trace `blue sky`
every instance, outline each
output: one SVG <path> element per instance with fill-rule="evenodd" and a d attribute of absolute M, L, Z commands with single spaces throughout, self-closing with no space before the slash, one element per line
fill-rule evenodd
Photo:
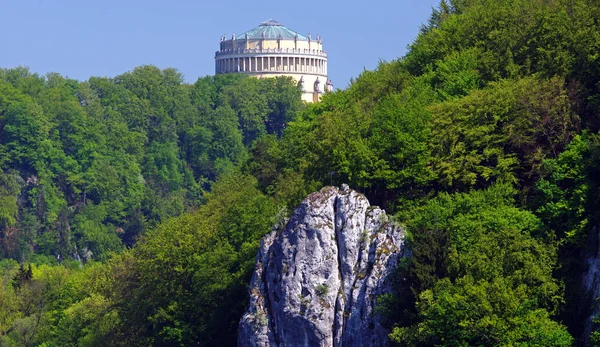
<path fill-rule="evenodd" d="M 92 76 L 104 76 L 113 77 L 141 65 L 150 64 L 163 68 L 172 67 L 182 72 L 187 82 L 194 82 L 197 78 L 214 73 L 214 53 L 218 49 L 220 36 L 224 34 L 241 33 L 254 27 L 263 21 L 271 18 L 300 33 L 322 36 L 324 48 L 329 54 L 329 76 L 337 88 L 345 88 L 353 77 L 357 76 L 365 69 L 374 69 L 380 60 L 392 60 L 405 54 L 407 45 L 414 40 L 422 23 L 426 22 L 438 0 L 302 1 L 281 0 L 277 1 L 223 0 L 208 1 L 176 0 L 169 1 L 137 0 L 0 0 L 0 68 L 27 66 L 33 71 L 42 74 L 54 72 L 83 81 Z"/>

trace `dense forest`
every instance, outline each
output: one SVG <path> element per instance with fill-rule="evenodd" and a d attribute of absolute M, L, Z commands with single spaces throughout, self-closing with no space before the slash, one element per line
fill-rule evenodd
<path fill-rule="evenodd" d="M 291 78 L 257 79 L 239 75 L 215 75 L 187 85 L 178 70 L 143 66 L 113 78 L 92 78 L 81 83 L 54 73 L 42 77 L 24 68 L 0 69 L 0 346 L 114 346 L 235 345 L 238 321 L 247 304 L 247 289 L 260 239 L 308 194 L 326 185 L 347 183 L 383 208 L 407 228 L 410 256 L 402 259 L 394 276 L 394 292 L 379 298 L 379 313 L 393 330 L 389 340 L 400 346 L 528 345 L 543 346 L 600 345 L 600 332 L 586 320 L 594 313 L 595 299 L 583 280 L 598 249 L 600 186 L 600 3 L 590 0 L 442 0 L 404 56 L 361 74 L 344 90 L 326 94 L 319 104 L 302 104 L 298 87 Z"/>

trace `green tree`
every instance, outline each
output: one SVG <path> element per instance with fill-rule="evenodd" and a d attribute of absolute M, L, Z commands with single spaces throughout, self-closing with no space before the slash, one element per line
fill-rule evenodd
<path fill-rule="evenodd" d="M 234 343 L 237 325 L 246 303 L 246 286 L 251 274 L 260 238 L 271 229 L 277 209 L 271 200 L 260 193 L 256 188 L 256 180 L 248 176 L 226 175 L 215 184 L 206 204 L 192 214 L 186 214 L 162 224 L 156 229 L 146 234 L 142 242 L 134 248 L 135 264 L 130 282 L 138 283 L 132 293 L 133 298 L 123 298 L 121 316 L 122 326 L 128 339 L 123 344 L 132 342 L 159 345 L 187 344 L 198 342 L 208 345 Z"/>
<path fill-rule="evenodd" d="M 557 312 L 561 289 L 551 274 L 556 264 L 556 250 L 550 241 L 538 237 L 541 223 L 532 213 L 513 207 L 512 197 L 515 191 L 507 185 L 496 185 L 484 191 L 473 191 L 467 194 L 441 195 L 411 213 L 412 217 L 408 223 L 412 253 L 409 266 L 400 269 L 410 278 L 406 285 L 411 286 L 416 298 L 416 316 L 413 322 L 404 322 L 390 336 L 393 341 L 407 346 L 460 345 L 511 345 L 525 343 L 542 346 L 547 345 L 571 345 L 572 338 L 564 327 L 550 319 L 550 315 Z"/>

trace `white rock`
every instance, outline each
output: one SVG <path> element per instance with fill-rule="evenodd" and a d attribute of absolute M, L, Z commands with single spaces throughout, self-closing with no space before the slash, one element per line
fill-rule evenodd
<path fill-rule="evenodd" d="M 255 270 L 250 287 L 250 304 L 240 323 L 238 345 L 246 346 L 387 346 L 389 330 L 379 323 L 375 310 L 377 297 L 390 290 L 386 277 L 395 267 L 403 252 L 404 230 L 389 222 L 384 210 L 371 206 L 365 197 L 343 185 L 341 189 L 328 187 L 310 195 L 301 203 L 280 233 L 276 228 L 262 240 Z"/>

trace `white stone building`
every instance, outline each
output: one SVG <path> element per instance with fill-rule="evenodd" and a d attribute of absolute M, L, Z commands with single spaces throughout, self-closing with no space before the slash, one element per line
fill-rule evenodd
<path fill-rule="evenodd" d="M 327 77 L 327 54 L 322 48 L 322 38 L 318 35 L 314 38 L 309 35 L 305 36 L 287 28 L 274 20 L 269 20 L 262 23 L 257 27 L 238 36 L 234 34 L 228 40 L 225 35 L 221 37 L 220 48 L 215 55 L 215 66 L 217 74 L 230 73 L 243 73 L 259 78 L 281 76 L 291 76 L 298 82 L 302 89 L 302 100 L 309 102 L 317 102 L 323 93 L 333 89 L 333 85 Z"/>

